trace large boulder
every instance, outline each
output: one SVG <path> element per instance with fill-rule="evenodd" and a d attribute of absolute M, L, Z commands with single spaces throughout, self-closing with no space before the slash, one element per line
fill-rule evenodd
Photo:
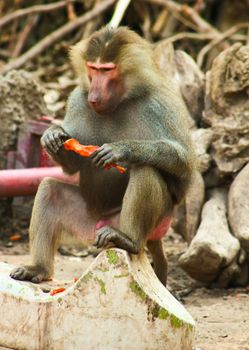
<path fill-rule="evenodd" d="M 205 204 L 203 208 L 201 223 L 196 234 L 186 252 L 180 257 L 179 262 L 182 268 L 192 277 L 202 282 L 209 284 L 219 279 L 219 274 L 237 259 L 240 249 L 239 240 L 232 236 L 227 222 L 226 201 L 226 193 L 222 190 L 212 190 L 210 199 Z M 229 276 L 230 280 L 234 277 L 233 276 Z"/>
<path fill-rule="evenodd" d="M 220 54 L 213 62 L 211 70 L 206 76 L 206 87 L 205 110 L 203 120 L 213 129 L 213 139 L 211 152 L 219 170 L 222 173 L 234 173 L 240 170 L 249 160 L 249 100 L 248 96 L 249 86 L 249 46 L 243 46 L 237 43 Z"/>
<path fill-rule="evenodd" d="M 43 97 L 44 92 L 40 85 L 35 80 L 30 73 L 23 70 L 18 71 L 12 70 L 4 76 L 0 74 L 0 131 L 1 135 L 0 144 L 0 169 L 5 169 L 7 160 L 7 152 L 11 150 L 16 150 L 17 138 L 20 125 L 25 121 L 35 119 L 40 116 L 47 114 L 47 109 Z"/>
<path fill-rule="evenodd" d="M 229 223 L 233 233 L 238 239 L 245 250 L 249 253 L 249 195 L 248 191 L 249 187 L 249 162 L 239 173 L 235 179 L 230 187 L 228 198 L 228 215 Z"/>

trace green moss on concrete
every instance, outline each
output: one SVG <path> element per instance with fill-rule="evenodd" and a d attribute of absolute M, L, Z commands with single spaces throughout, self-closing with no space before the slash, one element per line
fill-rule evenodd
<path fill-rule="evenodd" d="M 171 314 L 170 316 L 171 326 L 174 328 L 178 328 L 182 327 L 183 323 L 184 322 L 175 316 L 176 315 Z"/>
<path fill-rule="evenodd" d="M 144 292 L 141 288 L 136 281 L 134 281 L 130 282 L 130 285 L 129 285 L 133 293 L 134 292 L 141 300 L 145 301 L 147 298 L 146 294 Z"/>
<path fill-rule="evenodd" d="M 93 277 L 93 273 L 92 272 L 88 272 L 82 279 L 85 283 L 86 282 L 90 281 Z"/>
<path fill-rule="evenodd" d="M 193 331 L 194 326 L 192 324 L 188 324 L 187 327 L 188 331 L 191 332 Z"/>
<path fill-rule="evenodd" d="M 165 308 L 161 307 L 156 303 L 152 303 L 154 304 L 152 309 L 151 312 L 153 316 L 153 318 L 166 319 L 168 318 L 169 314 Z"/>
<path fill-rule="evenodd" d="M 165 308 L 161 307 L 157 304 L 153 305 L 152 314 L 154 318 L 158 318 L 162 320 L 166 320 L 170 315 L 170 317 L 171 326 L 174 328 L 179 328 L 183 326 L 183 321 L 179 319 L 179 318 L 172 314 L 169 315 L 168 311 Z"/>
<path fill-rule="evenodd" d="M 97 277 L 94 279 L 97 283 L 98 283 L 100 287 L 101 293 L 106 294 L 106 289 L 105 284 L 103 280 Z"/>
<path fill-rule="evenodd" d="M 106 267 L 104 267 L 100 266 L 99 268 L 98 266 L 98 270 L 102 272 L 107 272 L 110 270 Z"/>
<path fill-rule="evenodd" d="M 157 303 L 153 302 L 152 303 L 151 313 L 153 317 L 153 320 L 157 318 L 158 318 L 160 307 Z"/>
<path fill-rule="evenodd" d="M 125 273 L 127 274 L 114 275 L 114 278 L 122 278 L 130 276 L 129 275 L 129 273 Z"/>
<path fill-rule="evenodd" d="M 179 328 L 183 326 L 183 321 L 177 317 L 173 314 L 169 314 L 167 310 L 165 308 L 161 307 L 157 304 L 155 304 L 152 310 L 152 313 L 155 318 L 158 318 L 164 320 L 168 319 L 169 315 L 170 317 L 171 326 L 174 328 Z M 193 327 L 190 325 L 188 326 L 192 328 L 189 328 L 191 331 Z"/>
<path fill-rule="evenodd" d="M 163 320 L 167 319 L 169 315 L 168 311 L 164 308 L 160 308 L 158 315 L 159 320 L 160 319 L 164 319 Z"/>
<path fill-rule="evenodd" d="M 106 253 L 108 260 L 109 263 L 112 264 L 116 265 L 119 261 L 119 258 L 117 254 L 114 250 L 110 250 L 110 249 L 106 251 Z"/>

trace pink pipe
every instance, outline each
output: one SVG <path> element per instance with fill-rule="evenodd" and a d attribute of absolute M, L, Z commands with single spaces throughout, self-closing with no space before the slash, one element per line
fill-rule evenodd
<path fill-rule="evenodd" d="M 44 177 L 51 177 L 62 180 L 69 183 L 76 183 L 75 177 L 65 175 L 60 167 L 45 167 L 41 168 L 16 169 L 4 170 L 0 170 L 0 197 L 7 197 L 26 196 L 33 195 L 36 193 L 38 186 Z"/>

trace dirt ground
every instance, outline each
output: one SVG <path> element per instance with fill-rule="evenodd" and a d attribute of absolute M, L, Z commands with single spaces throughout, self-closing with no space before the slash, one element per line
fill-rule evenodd
<path fill-rule="evenodd" d="M 186 245 L 180 237 L 172 233 L 167 236 L 164 242 L 169 261 L 169 273 L 168 286 L 171 291 L 185 306 L 196 321 L 195 350 L 249 350 L 249 287 L 223 290 L 219 289 L 207 289 L 200 284 L 193 280 L 184 273 L 177 263 L 179 255 L 184 251 Z M 85 268 L 93 261 L 94 257 L 91 249 L 86 257 L 64 256 L 58 253 L 56 260 L 56 267 L 55 278 L 64 281 L 81 275 Z M 14 265 L 18 265 L 29 261 L 27 237 L 20 241 L 11 243 L 6 240 L 0 243 L 0 260 Z"/>

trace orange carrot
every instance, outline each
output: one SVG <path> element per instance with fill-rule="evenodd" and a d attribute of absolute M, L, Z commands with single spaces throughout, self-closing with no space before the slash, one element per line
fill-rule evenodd
<path fill-rule="evenodd" d="M 53 296 L 56 294 L 60 293 L 66 290 L 64 289 L 66 288 L 61 287 L 60 288 L 54 289 L 50 291 L 50 295 Z"/>
<path fill-rule="evenodd" d="M 71 150 L 79 154 L 84 157 L 88 157 L 93 153 L 99 148 L 99 146 L 87 145 L 88 146 L 82 145 L 75 139 L 70 139 L 64 142 L 64 148 L 67 150 Z"/>
<path fill-rule="evenodd" d="M 64 142 L 64 147 L 66 150 L 70 150 L 75 152 L 79 154 L 84 157 L 88 157 L 93 153 L 100 148 L 99 146 L 89 145 L 82 145 L 75 139 L 70 139 Z M 105 168 L 108 169 L 115 167 L 120 173 L 124 173 L 126 170 L 126 168 L 124 168 L 114 163 L 114 164 L 107 165 Z"/>

